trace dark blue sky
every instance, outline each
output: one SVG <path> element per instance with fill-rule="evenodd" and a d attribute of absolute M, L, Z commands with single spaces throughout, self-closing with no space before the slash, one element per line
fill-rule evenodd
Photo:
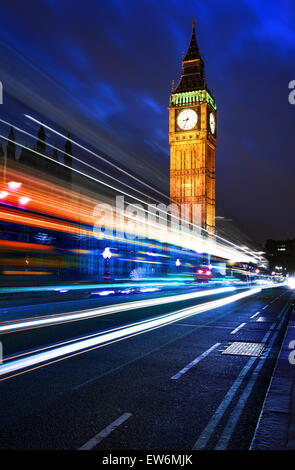
<path fill-rule="evenodd" d="M 295 78 L 295 1 L 231 0 L 95 0 L 1 0 L 0 31 L 0 79 L 3 83 L 5 95 L 0 114 L 29 129 L 31 125 L 22 114 L 27 105 L 34 115 L 50 122 L 54 122 L 112 157 L 159 187 L 169 189 L 168 103 L 172 80 L 179 81 L 182 55 L 190 42 L 192 15 L 196 15 L 198 44 L 204 61 L 208 87 L 214 90 L 218 111 L 218 137 L 216 157 L 216 203 L 231 217 L 241 223 L 245 230 L 261 241 L 267 238 L 295 238 L 294 195 L 295 157 L 294 153 L 295 107 L 288 103 L 288 83 Z M 18 106 L 10 99 L 10 95 L 23 104 Z"/>

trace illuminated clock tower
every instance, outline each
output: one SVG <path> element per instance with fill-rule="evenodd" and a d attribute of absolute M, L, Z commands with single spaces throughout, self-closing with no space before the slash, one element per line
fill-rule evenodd
<path fill-rule="evenodd" d="M 176 88 L 172 90 L 169 109 L 170 174 L 170 201 L 179 205 L 186 204 L 187 218 L 190 222 L 194 221 L 210 232 L 214 232 L 215 228 L 215 162 L 216 140 L 216 105 L 212 94 L 207 87 L 204 71 L 204 63 L 200 55 L 195 34 L 195 21 L 193 21 L 193 28 L 191 40 L 188 50 L 183 59 L 181 78 Z M 193 215 L 197 212 L 197 218 Z"/>

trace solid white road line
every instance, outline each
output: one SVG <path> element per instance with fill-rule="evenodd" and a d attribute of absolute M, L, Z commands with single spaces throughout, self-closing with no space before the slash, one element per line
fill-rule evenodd
<path fill-rule="evenodd" d="M 217 343 L 203 353 L 191 362 L 185 367 L 176 374 L 170 378 L 176 380 L 180 378 L 181 376 L 198 363 L 204 358 L 209 355 L 212 351 L 218 347 L 222 343 Z"/>
<path fill-rule="evenodd" d="M 114 430 L 124 422 L 130 417 L 133 415 L 130 413 L 124 413 L 124 414 L 114 421 L 108 426 L 97 434 L 87 442 L 81 447 L 80 446 L 79 450 L 91 450 Z"/>
<path fill-rule="evenodd" d="M 233 334 L 234 334 L 238 331 L 244 326 L 247 324 L 245 323 L 243 323 L 241 324 L 230 333 Z"/>
<path fill-rule="evenodd" d="M 251 316 L 250 319 L 252 319 L 256 317 L 258 314 L 259 316 L 260 311 L 258 311 L 258 312 Z"/>

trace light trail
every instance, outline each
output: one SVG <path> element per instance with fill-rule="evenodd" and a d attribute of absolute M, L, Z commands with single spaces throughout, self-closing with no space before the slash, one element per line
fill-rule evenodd
<path fill-rule="evenodd" d="M 72 143 L 98 158 L 100 158 L 114 167 L 118 170 L 126 174 L 142 184 L 146 186 L 152 190 L 162 195 L 167 199 L 166 195 L 158 191 L 132 175 L 100 156 L 73 140 L 62 134 L 38 120 L 29 115 L 25 115 L 25 117 L 41 125 L 58 135 L 67 140 L 68 139 Z M 146 202 L 131 195 L 123 191 L 113 187 L 104 182 L 90 176 L 73 168 L 73 169 L 62 163 L 58 162 L 61 165 L 72 170 L 92 179 L 93 180 L 132 198 L 140 202 L 145 204 Z M 240 251 L 249 255 L 254 258 L 256 262 L 260 262 L 260 257 L 256 253 L 252 251 L 239 246 L 234 243 L 229 241 L 218 235 L 215 235 L 215 238 L 220 240 L 234 247 Z M 32 151 L 35 153 L 55 162 L 55 160 L 34 150 L 15 142 L 15 144 Z M 191 225 L 201 231 L 210 235 L 213 235 L 209 231 L 197 225 L 193 224 Z M 179 219 L 181 221 L 186 222 L 184 219 L 176 217 L 172 213 L 171 217 Z M 168 214 L 164 210 L 158 209 L 158 210 L 166 215 Z M 1 135 L 1 137 L 9 141 L 7 137 Z M 159 216 L 159 218 L 166 221 L 166 219 Z M 84 162 L 77 160 L 80 162 L 87 165 L 89 165 Z M 144 212 L 150 212 L 143 208 Z M 2 120 L 2 122 L 6 122 Z M 76 159 L 76 157 L 72 157 Z"/>
<path fill-rule="evenodd" d="M 77 285 L 73 284 L 67 285 L 54 285 L 50 286 L 42 285 L 38 286 L 16 287 L 8 287 L 0 288 L 0 294 L 13 293 L 35 292 L 44 291 L 60 291 L 65 289 L 70 290 L 77 290 L 100 289 L 106 289 L 106 284 L 100 284 L 95 283 L 91 284 L 83 284 Z M 148 284 L 139 282 L 129 283 L 127 287 L 126 283 L 108 283 L 107 286 L 109 288 L 118 288 L 122 287 L 124 288 L 137 287 L 156 286 L 160 287 L 171 286 L 181 286 L 185 283 L 179 280 L 176 282 L 170 282 L 170 280 L 165 282 L 149 282 Z"/>
<path fill-rule="evenodd" d="M 147 299 L 102 307 L 85 311 L 73 312 L 46 317 L 39 317 L 32 319 L 3 324 L 0 325 L 0 334 L 5 332 L 6 333 L 22 329 L 27 329 L 35 327 L 49 326 L 55 324 L 98 317 L 136 309 L 150 307 L 193 299 L 208 296 L 216 295 L 229 292 L 236 290 L 236 287 L 225 287 L 216 289 L 208 290 L 201 292 L 190 293 L 152 299 Z"/>
<path fill-rule="evenodd" d="M 74 355 L 83 353 L 96 348 L 140 334 L 174 323 L 182 319 L 210 310 L 224 306 L 260 292 L 262 288 L 257 288 L 214 301 L 191 307 L 158 317 L 121 327 L 101 333 L 91 338 L 85 339 L 80 339 L 73 343 L 65 346 L 61 346 L 51 350 L 35 354 L 34 353 L 30 356 L 10 361 L 0 366 L 0 376 L 4 376 L 8 374 L 15 373 L 31 367 L 41 367 L 57 360 L 62 360 Z M 9 378 L 5 376 L 2 380 Z"/>
<path fill-rule="evenodd" d="M 55 162 L 64 167 L 80 174 L 121 193 L 122 194 L 128 196 L 141 203 L 145 204 L 146 202 L 106 183 L 74 168 L 72 168 L 60 162 L 56 162 L 56 160 L 35 150 L 21 144 L 17 142 L 13 142 L 14 144 L 26 149 L 47 159 Z M 233 261 L 246 261 L 261 262 L 260 257 L 254 252 L 238 245 L 223 238 L 218 235 L 215 235 L 215 240 L 218 239 L 237 249 L 239 254 L 242 252 L 247 254 L 246 258 L 250 255 L 252 259 L 238 259 L 235 254 L 231 256 L 224 247 L 224 255 L 220 256 Z M 67 140 L 67 137 L 42 123 L 29 115 L 24 115 L 27 117 L 61 136 Z M 70 139 L 69 139 L 72 143 L 97 156 L 97 155 L 85 147 Z M 191 224 L 196 228 L 202 232 L 207 233 L 212 235 L 209 231 L 195 224 Z M 186 222 L 185 220 L 172 214 L 171 217 L 175 218 L 179 221 Z M 167 216 L 167 212 L 161 208 L 157 210 Z M 75 157 L 72 157 L 81 163 L 89 166 L 87 163 L 83 162 Z M 3 138 L 8 141 L 12 142 L 12 140 L 2 135 L 0 135 Z M 6 121 L 0 119 L 0 121 L 7 125 L 11 124 Z M 142 207 L 142 210 L 149 215 L 150 212 Z M 166 221 L 166 218 L 159 215 L 159 219 Z M 215 254 L 211 251 L 207 252 L 211 254 Z M 23 133 L 27 132 L 20 129 Z M 122 171 L 119 167 L 115 167 Z M 52 147 L 52 144 L 47 144 Z M 206 241 L 207 245 L 210 242 Z M 149 186 L 150 189 L 154 189 Z"/>
<path fill-rule="evenodd" d="M 165 230 L 166 242 L 172 245 L 176 245 L 187 249 L 206 253 L 236 262 L 241 261 L 247 262 L 251 261 L 255 262 L 256 261 L 237 250 L 210 240 L 202 240 L 202 238 L 179 230 Z M 17 216 L 17 210 L 14 209 L 6 210 L 0 211 L 0 216 L 1 220 L 11 221 L 12 223 L 21 222 L 25 225 L 37 226 L 54 230 L 66 232 L 70 231 L 79 235 L 86 235 L 92 237 L 97 237 L 97 232 L 83 229 L 73 224 L 57 222 L 52 222 L 52 219 L 48 219 L 48 217 L 32 215 L 29 217 L 25 212 Z M 138 223 L 138 234 L 142 234 L 146 238 L 145 220 L 141 225 Z M 161 234 L 157 236 L 161 240 Z M 16 142 L 14 143 L 17 145 L 21 145 Z M 115 229 L 119 229 L 117 225 Z"/>
<path fill-rule="evenodd" d="M 214 240 L 219 239 L 235 248 L 233 250 L 227 246 L 213 242 L 209 240 L 199 240 L 202 246 L 201 252 L 206 252 L 212 255 L 216 255 L 229 260 L 235 261 L 256 262 L 260 260 L 255 253 L 247 250 L 217 235 L 216 234 Z M 90 179 L 106 186 L 126 196 L 130 197 L 139 202 L 144 204 L 147 202 L 129 194 L 124 191 L 117 188 L 85 173 L 62 163 L 58 161 L 58 164 L 66 168 Z M 0 134 L 0 137 L 22 148 L 24 148 L 40 156 L 56 163 L 56 160 L 24 145 Z M 210 234 L 210 232 L 197 225 L 192 224 L 194 228 Z M 192 235 L 188 230 L 188 234 L 185 230 L 182 235 L 187 235 L 188 240 Z M 184 219 L 171 215 L 178 220 L 187 223 Z M 158 217 L 166 223 L 167 219 L 159 215 Z M 157 209 L 161 212 L 167 216 L 167 212 L 162 209 Z M 143 212 L 150 214 L 150 211 L 142 208 Z M 219 254 L 215 252 L 217 245 L 220 251 Z M 188 249 L 194 249 L 191 247 L 187 246 Z M 243 251 L 244 258 L 241 257 L 242 253 Z M 250 252 L 251 258 L 248 257 Z M 179 236 L 181 232 L 179 232 L 177 236 Z M 199 247 L 197 251 L 201 251 Z M 244 254 L 248 252 L 248 256 Z M 178 244 L 176 241 L 174 244 Z"/>
<path fill-rule="evenodd" d="M 101 156 L 80 144 L 72 139 L 71 139 L 59 132 L 49 126 L 48 126 L 29 115 L 25 114 L 24 114 L 26 118 L 27 118 L 38 124 L 42 125 L 47 129 L 65 139 L 65 140 L 69 140 L 70 142 L 83 150 L 100 159 L 114 168 L 128 176 L 143 185 L 155 192 L 159 194 L 169 200 L 169 197 L 165 194 L 160 191 L 137 178 L 135 176 L 119 167 L 113 163 Z"/>
<path fill-rule="evenodd" d="M 68 153 L 63 149 L 49 143 L 18 127 L 13 124 L 2 119 L 0 119 L 0 123 L 1 122 L 6 125 L 11 126 L 16 130 L 28 136 L 33 138 L 35 140 L 43 143 L 50 148 L 55 149 L 59 151 L 63 154 L 70 157 L 80 163 L 90 168 L 95 171 L 104 175 L 122 185 L 146 197 L 146 194 L 139 190 L 133 187 L 109 174 L 107 174 L 103 171 L 84 161 L 75 156 Z M 156 202 L 160 203 L 162 201 L 156 200 L 158 199 L 153 198 Z M 162 193 L 159 194 L 163 195 L 166 199 L 170 199 Z M 119 171 L 125 172 L 118 167 L 116 167 Z M 147 186 L 154 191 L 156 191 L 153 187 Z M 68 140 L 68 137 L 62 136 L 63 137 Z M 61 162 L 57 161 L 55 162 L 58 164 Z M 48 127 L 43 124 L 44 127 Z M 69 139 L 71 142 L 73 140 Z M 108 163 L 111 163 L 106 160 Z"/>

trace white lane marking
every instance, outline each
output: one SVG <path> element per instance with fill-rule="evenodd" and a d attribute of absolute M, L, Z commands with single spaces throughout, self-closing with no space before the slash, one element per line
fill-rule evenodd
<path fill-rule="evenodd" d="M 93 317 L 97 317 L 134 309 L 147 307 L 182 301 L 234 291 L 236 287 L 222 287 L 224 288 L 210 289 L 200 292 L 196 292 L 152 299 L 146 299 L 137 301 L 125 302 L 121 304 L 115 304 L 94 309 L 75 312 L 71 312 L 64 314 L 59 314 L 47 317 L 39 317 L 34 319 L 17 321 L 15 322 L 10 322 L 0 325 L 0 332 L 7 332 L 19 329 L 44 326 L 77 320 L 87 319 Z"/>
<path fill-rule="evenodd" d="M 251 316 L 250 319 L 252 319 L 256 317 L 260 312 L 259 310 L 258 312 Z"/>
<path fill-rule="evenodd" d="M 231 403 L 252 366 L 257 359 L 257 357 L 251 357 L 238 376 L 235 381 L 230 388 L 220 404 L 217 409 L 215 413 L 212 417 L 194 445 L 192 450 L 196 450 L 205 448 L 208 442 L 215 431 L 215 430 Z M 271 334 L 270 329 L 265 335 L 261 341 L 265 344 Z M 275 340 L 277 333 L 274 333 L 272 340 L 271 346 Z M 279 328 L 282 326 L 285 317 L 283 315 Z M 284 311 L 285 306 L 281 311 Z M 255 373 L 256 367 L 254 371 Z M 244 401 L 244 395 L 243 398 Z"/>
<path fill-rule="evenodd" d="M 245 323 L 243 323 L 241 324 L 230 333 L 233 334 L 234 334 L 238 331 L 244 326 L 247 324 Z"/>
<path fill-rule="evenodd" d="M 97 434 L 87 442 L 81 447 L 80 446 L 79 450 L 91 450 L 114 430 L 129 418 L 133 415 L 130 413 L 124 413 L 124 414 L 114 421 L 104 429 Z"/>
<path fill-rule="evenodd" d="M 265 305 L 262 309 L 262 310 L 266 309 L 269 305 L 268 303 L 267 305 Z"/>
<path fill-rule="evenodd" d="M 257 359 L 257 357 L 251 357 L 247 363 L 241 371 L 236 379 L 233 383 L 215 412 L 202 432 L 199 436 L 192 449 L 193 450 L 203 449 L 207 444 L 215 430 L 217 426 L 221 420 L 236 394 L 248 373 L 254 363 Z"/>
<path fill-rule="evenodd" d="M 178 321 L 184 318 L 196 315 L 204 312 L 210 310 L 224 306 L 236 301 L 261 292 L 261 288 L 255 288 L 248 291 L 233 295 L 217 300 L 208 302 L 157 317 L 102 332 L 91 338 L 78 340 L 72 344 L 58 347 L 48 351 L 35 354 L 34 353 L 30 356 L 10 361 L 0 365 L 0 376 L 17 371 L 46 362 L 50 362 L 56 359 L 63 357 L 63 359 L 72 354 L 85 352 L 91 348 L 92 349 L 116 341 L 159 328 Z"/>
<path fill-rule="evenodd" d="M 244 388 L 237 404 L 233 411 L 231 413 L 229 419 L 217 444 L 215 448 L 217 450 L 225 450 L 227 447 L 236 426 L 245 407 L 247 401 L 255 384 L 258 377 L 259 373 L 271 351 L 273 345 L 274 345 L 279 333 L 278 332 L 273 334 L 272 338 L 269 343 L 267 349 L 265 353 L 260 359 L 253 372 L 247 384 Z M 262 340 L 265 344 L 271 333 L 271 327 Z M 281 311 L 282 315 L 288 311 L 288 302 Z M 282 318 L 278 331 L 280 331 L 280 329 L 283 324 L 285 318 L 285 314 Z"/>
<path fill-rule="evenodd" d="M 173 376 L 170 378 L 176 380 L 180 378 L 181 376 L 198 363 L 204 358 L 210 354 L 213 350 L 219 346 L 220 346 L 221 343 L 217 343 L 210 348 L 195 359 Z"/>

